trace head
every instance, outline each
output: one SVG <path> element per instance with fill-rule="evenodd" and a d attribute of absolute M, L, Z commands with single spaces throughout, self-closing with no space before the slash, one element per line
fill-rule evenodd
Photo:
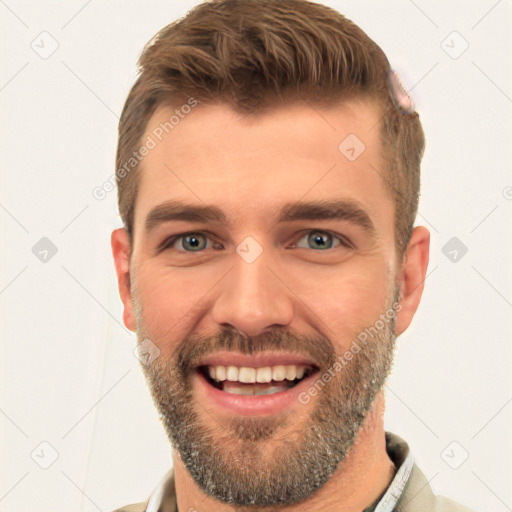
<path fill-rule="evenodd" d="M 117 157 L 118 201 L 124 228 L 113 231 L 112 244 L 126 325 L 137 333 L 138 341 L 150 340 L 159 357 L 142 366 L 171 443 L 182 462 L 204 492 L 224 502 L 242 505 L 291 505 L 306 499 L 344 465 L 391 368 L 395 338 L 407 328 L 419 304 L 428 260 L 428 230 L 413 227 L 418 205 L 420 164 L 425 143 L 418 115 L 400 111 L 388 85 L 390 66 L 385 54 L 360 28 L 331 8 L 301 0 L 221 0 L 200 4 L 180 20 L 165 27 L 146 46 L 139 60 L 140 74 L 129 94 L 120 121 Z M 306 367 L 305 376 L 293 381 L 294 387 L 265 391 L 284 398 L 270 409 L 230 408 L 217 395 L 231 392 L 209 380 L 208 371 L 217 366 L 257 368 L 284 366 L 288 361 Z"/>
<path fill-rule="evenodd" d="M 144 48 L 138 62 L 140 73 L 127 98 L 120 121 L 116 161 L 119 211 L 126 230 L 132 237 L 135 207 L 140 181 L 141 170 L 139 150 L 147 140 L 142 137 L 157 106 L 166 104 L 177 111 L 151 134 L 156 143 L 170 132 L 199 102 L 207 104 L 218 100 L 244 115 L 257 116 L 283 102 L 306 102 L 317 108 L 328 107 L 353 98 L 363 98 L 374 102 L 379 122 L 370 128 L 379 134 L 382 154 L 381 177 L 394 203 L 395 238 L 399 255 L 403 255 L 412 231 L 417 211 L 420 187 L 420 166 L 425 144 L 423 130 L 417 113 L 405 114 L 396 107 L 396 99 L 390 92 L 396 79 L 384 52 L 363 30 L 338 12 L 326 6 L 306 1 L 288 0 L 221 0 L 201 4 L 189 12 L 186 17 L 170 24 L 157 33 Z"/>

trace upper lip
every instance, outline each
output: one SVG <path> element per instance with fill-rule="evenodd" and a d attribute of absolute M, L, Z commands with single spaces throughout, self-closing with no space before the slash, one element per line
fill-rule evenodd
<path fill-rule="evenodd" d="M 303 365 L 312 367 L 316 369 L 319 365 L 310 358 L 297 354 L 286 352 L 265 352 L 252 355 L 247 355 L 235 352 L 223 351 L 211 354 L 200 359 L 196 366 L 226 366 L 249 367 L 256 368 L 269 366 L 288 365 Z"/>

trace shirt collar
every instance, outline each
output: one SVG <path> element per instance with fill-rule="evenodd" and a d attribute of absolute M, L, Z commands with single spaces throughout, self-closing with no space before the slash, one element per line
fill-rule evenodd
<path fill-rule="evenodd" d="M 374 512 L 389 512 L 393 511 L 398 501 L 402 495 L 405 487 L 410 477 L 415 461 L 407 443 L 397 435 L 386 432 L 386 451 L 397 469 L 394 477 L 391 483 L 385 493 L 379 501 Z"/>

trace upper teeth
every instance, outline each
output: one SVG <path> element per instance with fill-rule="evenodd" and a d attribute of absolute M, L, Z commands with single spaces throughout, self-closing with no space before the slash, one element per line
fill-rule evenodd
<path fill-rule="evenodd" d="M 273 380 L 275 381 L 292 380 L 303 377 L 308 366 L 302 365 L 279 365 L 271 367 L 270 366 L 257 368 L 247 367 L 225 366 L 208 366 L 208 372 L 211 378 L 217 381 L 222 381 L 227 380 L 232 381 L 236 381 L 244 383 L 267 383 Z"/>

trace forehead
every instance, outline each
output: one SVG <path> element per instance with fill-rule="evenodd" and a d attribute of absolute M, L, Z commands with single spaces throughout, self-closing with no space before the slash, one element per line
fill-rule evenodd
<path fill-rule="evenodd" d="M 370 211 L 377 210 L 380 203 L 389 209 L 390 200 L 383 182 L 379 128 L 379 111 L 373 103 L 362 99 L 355 99 L 327 109 L 319 109 L 305 102 L 276 108 L 257 115 L 243 115 L 235 112 L 226 104 L 209 104 L 197 106 L 185 114 L 174 107 L 160 106 L 149 120 L 142 142 L 151 141 L 151 148 L 139 165 L 139 187 L 135 211 L 135 230 L 141 229 L 148 213 L 157 205 L 174 199 L 199 205 L 218 204 L 230 219 L 237 223 L 244 216 L 254 223 L 267 221 L 282 205 L 293 201 L 351 199 Z"/>

